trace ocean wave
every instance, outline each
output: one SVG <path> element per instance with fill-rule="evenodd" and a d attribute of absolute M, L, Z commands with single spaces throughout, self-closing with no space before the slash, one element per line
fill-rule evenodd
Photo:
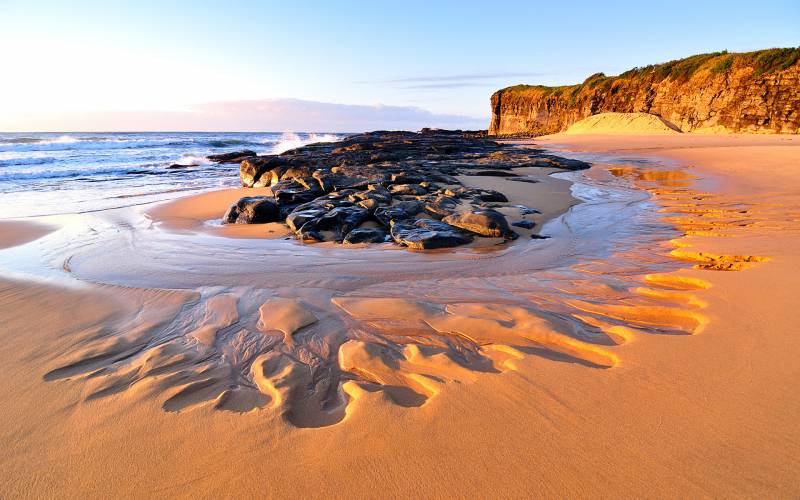
<path fill-rule="evenodd" d="M 292 132 L 284 132 L 272 147 L 271 154 L 280 154 L 286 151 L 304 146 L 308 144 L 323 142 L 335 142 L 343 136 L 339 134 L 321 134 L 313 133 L 300 135 Z"/>
<path fill-rule="evenodd" d="M 193 154 L 183 154 L 180 158 L 172 163 L 178 165 L 208 165 L 213 163 L 204 156 Z"/>

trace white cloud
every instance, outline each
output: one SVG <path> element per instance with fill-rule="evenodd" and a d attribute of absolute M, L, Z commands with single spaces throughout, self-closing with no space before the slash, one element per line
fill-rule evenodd
<path fill-rule="evenodd" d="M 404 106 L 339 104 L 295 99 L 266 99 L 216 102 L 194 105 L 183 111 L 154 110 L 150 111 L 101 111 L 45 113 L 27 113 L 0 117 L 0 130 L 7 131 L 281 131 L 354 132 L 381 129 L 396 129 L 417 130 L 423 127 L 474 129 L 486 128 L 487 124 L 480 118 L 457 115 L 437 114 L 420 108 Z"/>

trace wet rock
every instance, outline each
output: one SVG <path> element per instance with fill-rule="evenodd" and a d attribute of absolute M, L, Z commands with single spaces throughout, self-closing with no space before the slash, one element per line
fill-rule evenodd
<path fill-rule="evenodd" d="M 391 238 L 385 228 L 357 228 L 348 233 L 343 240 L 343 243 L 347 244 L 370 243 L 383 243 L 389 241 Z"/>
<path fill-rule="evenodd" d="M 412 218 L 423 210 L 422 203 L 418 201 L 402 201 L 390 206 L 377 208 L 374 213 L 374 218 L 386 227 L 390 227 L 393 222 Z"/>
<path fill-rule="evenodd" d="M 494 190 L 482 189 L 478 191 L 477 197 L 482 201 L 487 202 L 508 202 L 508 198 L 504 194 Z"/>
<path fill-rule="evenodd" d="M 286 223 L 292 231 L 296 233 L 309 221 L 317 220 L 328 212 L 328 210 L 324 208 L 309 208 L 302 210 L 296 210 L 290 213 L 286 218 Z"/>
<path fill-rule="evenodd" d="M 251 150 L 242 150 L 233 152 L 210 155 L 206 157 L 208 160 L 219 163 L 238 163 L 249 157 L 254 157 L 258 154 Z"/>
<path fill-rule="evenodd" d="M 519 209 L 521 215 L 527 215 L 538 214 L 542 213 L 538 210 L 524 205 L 514 205 L 514 207 Z"/>
<path fill-rule="evenodd" d="M 256 224 L 281 221 L 279 207 L 275 200 L 270 197 L 245 197 L 230 206 L 223 218 L 223 224 Z"/>
<path fill-rule="evenodd" d="M 424 210 L 428 213 L 438 218 L 442 218 L 453 214 L 456 210 L 458 206 L 458 201 L 454 198 L 443 195 L 439 195 L 434 198 L 424 202 Z"/>
<path fill-rule="evenodd" d="M 443 248 L 452 247 L 466 244 L 472 241 L 472 237 L 443 222 L 429 219 L 411 219 L 393 222 L 390 232 L 392 239 L 397 243 L 416 250 Z"/>
<path fill-rule="evenodd" d="M 539 183 L 540 181 L 536 179 L 525 177 L 516 177 L 514 178 L 508 179 L 517 182 L 529 183 L 532 184 Z"/>
<path fill-rule="evenodd" d="M 199 165 L 197 164 L 172 164 L 167 167 L 169 169 L 185 169 L 191 167 L 195 167 Z"/>
<path fill-rule="evenodd" d="M 508 239 L 516 239 L 518 236 L 509 226 L 505 217 L 500 213 L 492 209 L 474 209 L 476 210 L 464 211 L 444 218 L 443 222 L 479 235 L 489 237 L 502 237 Z"/>
<path fill-rule="evenodd" d="M 535 226 L 535 222 L 528 220 L 516 220 L 518 221 L 514 221 L 509 225 L 526 229 L 531 229 Z"/>

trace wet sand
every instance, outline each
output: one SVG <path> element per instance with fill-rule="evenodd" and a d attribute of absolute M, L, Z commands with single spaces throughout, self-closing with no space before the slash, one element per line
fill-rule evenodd
<path fill-rule="evenodd" d="M 32 221 L 22 221 L 4 220 L 0 222 L 0 249 L 12 247 L 24 244 L 38 239 L 48 234 L 57 228 L 54 226 Z"/>
<path fill-rule="evenodd" d="M 796 496 L 800 488 L 795 468 L 800 451 L 800 397 L 796 394 L 800 282 L 797 270 L 800 209 L 800 159 L 794 141 L 779 137 L 678 139 L 570 136 L 541 139 L 539 146 L 566 146 L 598 160 L 593 170 L 565 175 L 575 182 L 568 197 L 564 180 L 529 185 L 542 190 L 531 205 L 543 212 L 537 229 L 553 238 L 521 241 L 495 248 L 421 253 L 374 248 L 349 250 L 206 233 L 204 220 L 237 193 L 203 195 L 169 210 L 107 214 L 102 221 L 116 230 L 79 233 L 77 241 L 54 244 L 43 256 L 49 267 L 67 269 L 71 281 L 96 283 L 70 288 L 4 279 L 0 288 L 1 415 L 0 490 L 12 495 L 71 496 L 87 490 L 94 496 L 285 496 L 322 495 L 465 497 L 481 492 L 511 497 L 615 494 L 657 497 L 692 496 Z M 573 204 L 572 195 L 585 200 L 564 216 L 555 215 Z M 0 265 L 14 266 L 14 258 L 0 256 Z"/>

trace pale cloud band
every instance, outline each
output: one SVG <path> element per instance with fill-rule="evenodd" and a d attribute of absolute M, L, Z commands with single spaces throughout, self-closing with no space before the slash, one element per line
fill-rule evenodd
<path fill-rule="evenodd" d="M 474 129 L 485 129 L 487 124 L 484 118 L 458 115 L 438 114 L 419 108 L 410 106 L 360 105 L 339 104 L 295 99 L 265 99 L 259 100 L 216 102 L 197 105 L 181 111 L 154 110 L 150 111 L 99 111 L 29 114 L 0 117 L 0 131 L 259 131 L 354 132 L 381 129 L 394 129 L 417 130 L 423 127 Z"/>

